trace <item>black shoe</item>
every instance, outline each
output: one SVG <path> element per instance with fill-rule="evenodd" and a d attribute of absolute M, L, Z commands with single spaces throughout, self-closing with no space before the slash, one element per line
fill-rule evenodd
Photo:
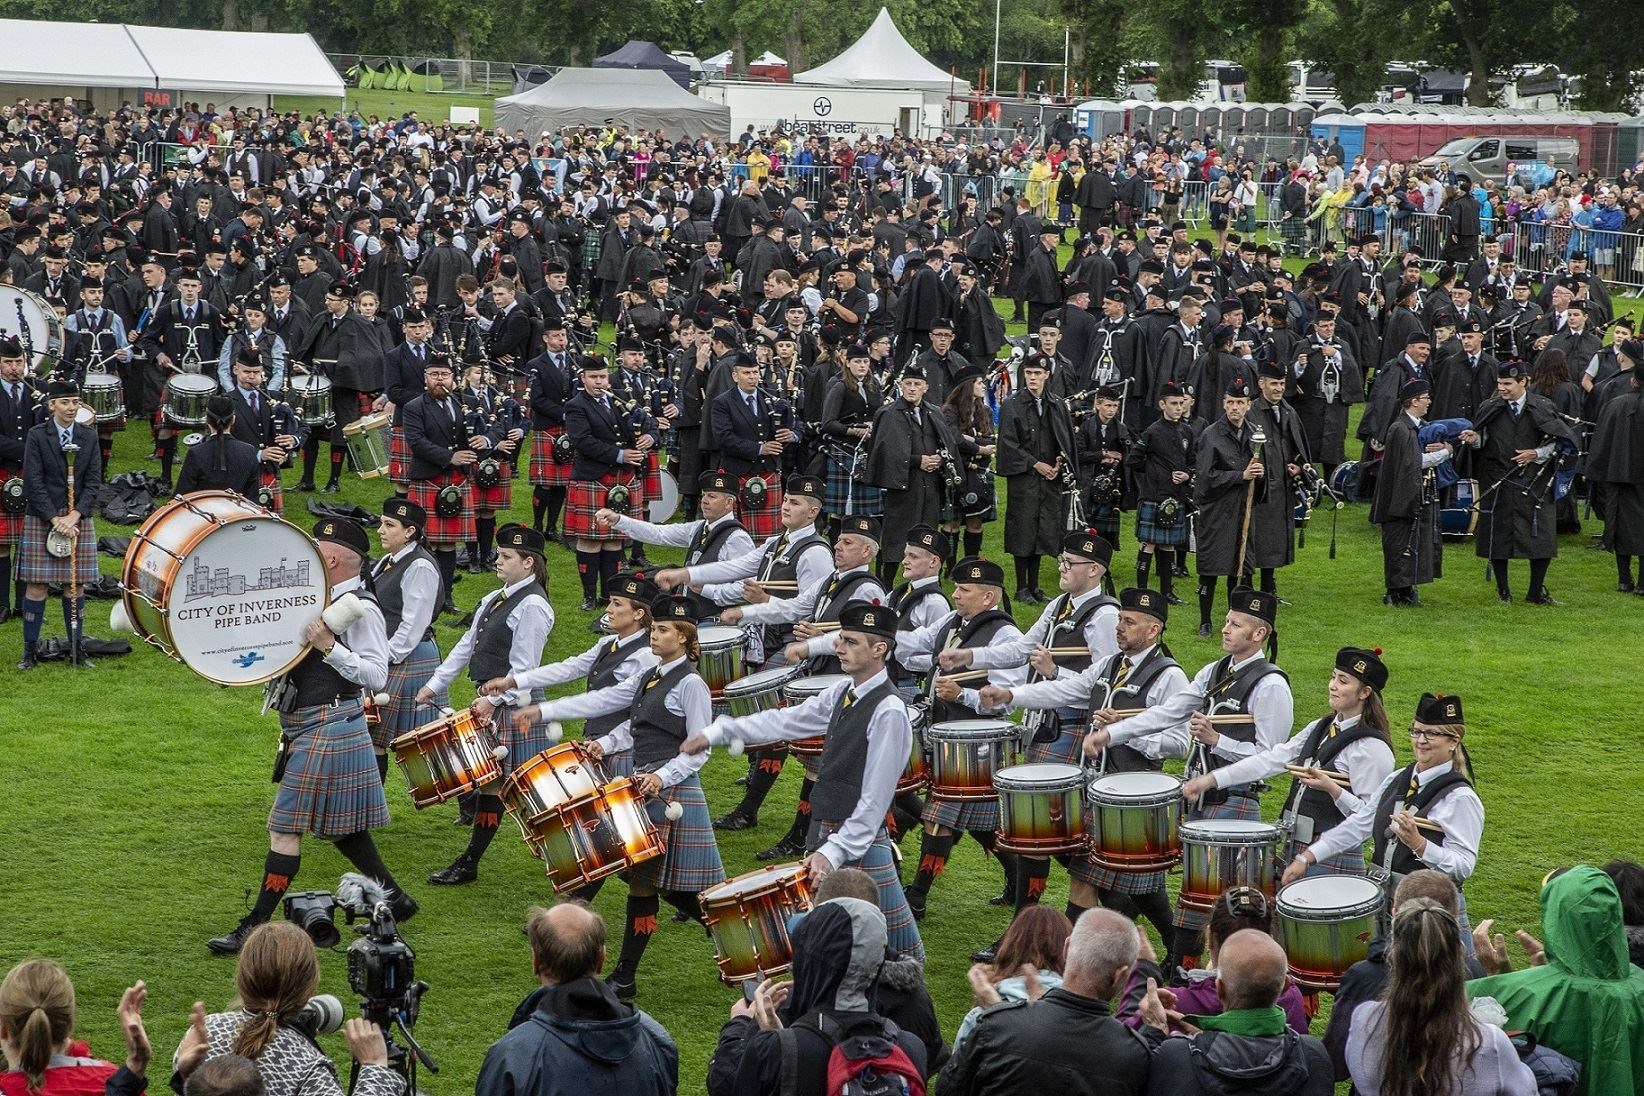
<path fill-rule="evenodd" d="M 635 1000 L 637 996 L 637 982 L 635 974 L 622 972 L 620 969 L 607 976 L 605 980 L 615 993 L 620 1002 L 629 1003 Z"/>
<path fill-rule="evenodd" d="M 581 599 L 580 608 L 582 612 L 593 612 L 596 607 L 594 598 L 585 596 Z"/>
<path fill-rule="evenodd" d="M 300 481 L 293 490 L 300 492 L 315 492 L 316 486 L 312 480 L 305 479 Z"/>
<path fill-rule="evenodd" d="M 1629 581 L 1623 581 L 1618 583 L 1616 588 L 1618 593 L 1636 593 L 1635 583 Z M 0 610 L 0 624 L 4 623 L 8 615 L 4 610 Z"/>
<path fill-rule="evenodd" d="M 464 611 L 452 600 L 447 598 L 440 608 L 439 613 L 447 615 L 461 615 Z"/>
<path fill-rule="evenodd" d="M 1211 634 L 1211 628 L 1209 624 L 1201 624 L 1198 629 L 1197 635 L 1201 638 L 1209 638 Z"/>
<path fill-rule="evenodd" d="M 682 909 L 676 909 L 672 916 L 671 920 L 676 923 L 689 923 L 692 919 L 691 915 Z"/>
<path fill-rule="evenodd" d="M 471 559 L 467 566 L 467 573 L 478 575 L 486 573 L 486 569 L 480 561 Z"/>
<path fill-rule="evenodd" d="M 4 625 L 15 616 L 20 616 L 20 613 L 14 613 L 14 611 L 8 608 L 0 608 L 0 625 Z M 1631 591 L 1631 586 L 1628 586 L 1628 591 Z"/>
<path fill-rule="evenodd" d="M 328 482 L 320 492 L 324 494 L 333 495 L 340 493 L 340 486 L 338 482 L 334 480 Z"/>
<path fill-rule="evenodd" d="M 93 669 L 95 664 L 91 658 L 83 653 L 77 657 L 70 660 L 70 665 L 82 669 Z"/>
<path fill-rule="evenodd" d="M 789 835 L 782 839 L 774 845 L 758 852 L 755 858 L 762 862 L 774 860 L 784 860 L 800 856 L 805 852 L 802 840 L 798 840 Z"/>
<path fill-rule="evenodd" d="M 1184 565 L 1173 565 L 1172 573 L 1173 577 L 1182 578 L 1186 578 L 1191 577 L 1188 570 Z"/>
<path fill-rule="evenodd" d="M 1025 605 L 1033 605 L 1038 603 L 1033 589 L 1019 589 L 1015 596 L 1015 600 L 1018 604 Z"/>
<path fill-rule="evenodd" d="M 644 553 L 638 553 L 631 558 L 630 565 L 633 568 L 649 568 L 653 566 Z"/>
<path fill-rule="evenodd" d="M 756 816 L 745 811 L 739 807 L 713 822 L 713 829 L 732 831 L 749 829 L 754 827 L 757 823 Z"/>
<path fill-rule="evenodd" d="M 991 964 L 995 961 L 999 945 L 1002 941 L 1002 937 L 986 947 L 972 952 L 971 956 L 972 962 Z"/>
<path fill-rule="evenodd" d="M 989 905 L 996 906 L 1015 906 L 1016 896 L 1013 889 L 1007 886 L 1000 894 L 990 897 L 987 901 Z"/>
<path fill-rule="evenodd" d="M 1532 604 L 1548 606 L 1559 606 L 1563 603 L 1555 600 L 1547 591 L 1543 590 L 1538 593 L 1528 594 L 1525 599 L 1527 603 Z"/>
<path fill-rule="evenodd" d="M 469 797 L 463 800 L 459 805 L 459 814 L 453 821 L 453 825 L 459 827 L 472 827 L 475 817 L 476 810 L 473 798 Z"/>
<path fill-rule="evenodd" d="M 460 569 L 466 569 L 471 563 L 473 558 L 468 548 L 466 546 L 457 548 L 455 554 L 455 565 Z"/>
<path fill-rule="evenodd" d="M 744 773 L 733 780 L 734 785 L 746 787 L 749 782 L 749 777 L 747 773 Z"/>
<path fill-rule="evenodd" d="M 432 885 L 460 885 L 470 883 L 477 879 L 477 867 L 465 852 L 446 869 L 429 875 L 426 880 Z"/>
<path fill-rule="evenodd" d="M 1499 601 L 1505 604 L 1510 604 L 1513 599 L 1509 591 L 1498 591 L 1497 595 Z"/>
<path fill-rule="evenodd" d="M 1166 595 L 1167 603 L 1171 605 L 1180 605 L 1185 604 L 1183 599 L 1173 593 Z"/>
<path fill-rule="evenodd" d="M 416 915 L 420 908 L 419 904 L 409 895 L 402 890 L 397 890 L 390 902 L 390 908 L 396 924 L 402 925 Z"/>
<path fill-rule="evenodd" d="M 911 912 L 916 921 L 922 921 L 926 913 L 927 899 L 927 893 L 908 888 L 904 893 Z"/>
<path fill-rule="evenodd" d="M 22 658 L 17 665 L 18 672 L 26 672 L 35 668 L 37 664 L 37 660 L 32 652 L 27 652 Z"/>
<path fill-rule="evenodd" d="M 213 955 L 226 956 L 238 954 L 252 931 L 267 920 L 266 916 L 260 919 L 253 915 L 246 915 L 232 931 L 222 936 L 207 941 L 206 947 Z"/>

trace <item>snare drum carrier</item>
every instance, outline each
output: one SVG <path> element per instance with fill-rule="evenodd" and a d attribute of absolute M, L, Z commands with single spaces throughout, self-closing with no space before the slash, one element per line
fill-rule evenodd
<path fill-rule="evenodd" d="M 665 701 L 674 688 L 688 676 L 697 673 L 691 660 L 682 658 L 670 669 L 664 672 L 661 667 L 654 668 L 646 676 L 627 713 L 633 745 L 634 769 L 636 773 L 651 772 L 679 755 L 681 745 L 688 735 L 685 716 L 668 710 Z M 653 813 L 653 821 L 662 824 L 657 814 Z"/>
<path fill-rule="evenodd" d="M 1293 781 L 1280 818 L 1297 847 L 1309 845 L 1344 819 L 1328 793 L 1310 788 L 1298 778 Z M 1392 746 L 1387 734 L 1370 726 L 1362 719 L 1351 728 L 1330 733 L 1334 723 L 1333 717 L 1325 716 L 1314 722 L 1308 730 L 1308 737 L 1294 764 L 1335 771 L 1334 761 L 1350 744 L 1365 738 L 1374 738 Z"/>
<path fill-rule="evenodd" d="M 431 553 L 419 542 L 401 559 L 373 576 L 372 583 L 376 598 L 385 618 L 387 636 L 392 638 L 398 631 L 403 619 L 404 608 L 402 582 L 416 560 L 425 559 L 437 569 L 439 565 Z M 432 621 L 418 639 L 418 643 L 435 640 L 435 634 Z"/>
<path fill-rule="evenodd" d="M 1369 872 L 1372 878 L 1381 882 L 1388 902 L 1402 877 L 1425 866 L 1405 844 L 1388 836 L 1391 815 L 1398 810 L 1406 810 L 1419 817 L 1425 817 L 1427 809 L 1459 787 L 1472 787 L 1468 779 L 1453 770 L 1419 785 L 1414 795 L 1409 794 L 1410 785 L 1417 778 L 1413 764 L 1395 772 L 1377 807 L 1372 830 L 1374 841 Z M 1443 831 L 1430 832 L 1423 830 L 1423 836 L 1429 841 L 1442 846 L 1445 840 Z M 1462 880 L 1455 880 L 1460 889 Z"/>
<path fill-rule="evenodd" d="M 733 517 L 728 515 L 713 525 L 703 519 L 687 547 L 685 558 L 685 567 L 722 561 L 723 548 L 733 534 L 745 528 Z"/>
<path fill-rule="evenodd" d="M 1089 705 L 1090 711 L 1112 708 L 1126 709 L 1146 707 L 1146 696 L 1159 676 L 1178 665 L 1162 644 L 1158 642 L 1144 654 L 1139 662 L 1133 662 L 1126 668 L 1127 657 L 1120 654 L 1113 655 L 1093 687 Z M 1162 770 L 1162 761 L 1152 759 L 1126 743 L 1106 746 L 1099 766 L 1106 773 L 1149 771 Z"/>
<path fill-rule="evenodd" d="M 827 541 L 813 530 L 797 540 L 790 540 L 789 534 L 784 531 L 765 554 L 754 581 L 765 582 L 797 582 L 799 561 L 806 552 L 818 549 L 831 552 Z M 791 624 L 772 624 L 763 629 L 764 650 L 768 652 L 780 651 L 793 637 Z M 796 596 L 797 590 L 770 593 L 771 598 L 785 600 Z"/>
<path fill-rule="evenodd" d="M 951 605 L 938 579 L 916 588 L 911 582 L 903 582 L 892 589 L 888 596 L 888 607 L 897 614 L 899 634 L 914 631 L 913 613 L 928 597 L 941 600 L 944 611 L 951 611 Z M 904 668 L 893 652 L 889 670 L 893 681 L 901 685 L 911 684 L 917 675 Z"/>
<path fill-rule="evenodd" d="M 884 682 L 855 699 L 848 707 L 836 707 L 825 736 L 826 746 L 820 762 L 817 778 L 811 794 L 810 807 L 813 823 L 838 826 L 855 812 L 862 793 L 869 747 L 869 725 L 881 702 L 896 692 L 888 677 Z"/>
<path fill-rule="evenodd" d="M 493 598 L 474 626 L 474 639 L 468 665 L 469 678 L 478 686 L 493 678 L 510 676 L 513 671 L 510 658 L 514 635 L 507 618 L 517 607 L 533 595 L 548 601 L 546 592 L 539 583 L 533 581 L 523 585 L 510 596 L 499 595 Z M 545 694 L 540 688 L 531 691 L 532 701 L 540 703 Z M 524 756 L 510 759 L 510 769 L 524 760 Z"/>
<path fill-rule="evenodd" d="M 1051 604 L 1052 624 L 1042 645 L 1048 648 L 1081 648 L 1081 653 L 1075 656 L 1059 656 L 1054 660 L 1060 672 L 1077 673 L 1089 668 L 1092 662 L 1085 637 L 1085 627 L 1096 612 L 1105 607 L 1119 607 L 1118 600 L 1098 591 L 1078 607 L 1072 605 L 1072 595 L 1062 592 Z M 1029 710 L 1023 717 L 1024 740 L 1032 743 L 1043 744 L 1054 742 L 1065 727 L 1079 727 L 1085 719 L 1085 712 L 1073 707 Z M 1046 680 L 1036 669 L 1030 669 L 1027 683 Z"/>
<path fill-rule="evenodd" d="M 964 624 L 956 610 L 943 625 L 932 648 L 933 656 L 933 668 L 936 664 L 934 655 L 945 649 L 980 649 L 988 646 L 1003 627 L 1014 624 L 1013 618 L 1000 610 L 986 610 Z M 929 725 L 961 720 L 983 718 L 981 713 L 956 701 L 948 701 L 936 696 L 934 690 L 935 682 L 941 671 L 933 669 L 926 686 L 930 706 Z"/>
<path fill-rule="evenodd" d="M 1236 670 L 1231 668 L 1232 656 L 1225 656 L 1214 664 L 1201 710 L 1208 714 L 1250 715 L 1249 700 L 1257 685 L 1268 676 L 1278 675 L 1288 680 L 1283 671 L 1264 657 L 1257 655 Z M 1195 741 L 1189 755 L 1186 776 L 1190 779 L 1231 763 L 1225 759 L 1218 759 L 1209 748 Z M 1258 799 L 1260 784 L 1244 784 L 1207 791 L 1201 799 L 1205 808 L 1221 805 L 1233 798 Z M 1254 720 L 1222 724 L 1217 730 L 1237 741 L 1254 744 L 1256 737 Z"/>
<path fill-rule="evenodd" d="M 875 581 L 875 575 L 866 567 L 846 574 L 834 572 L 823 585 L 812 611 L 811 619 L 813 623 L 839 622 L 842 611 L 850 602 L 855 591 L 866 583 Z M 842 673 L 842 668 L 834 655 L 814 656 L 809 661 L 808 669 L 811 675 Z"/>

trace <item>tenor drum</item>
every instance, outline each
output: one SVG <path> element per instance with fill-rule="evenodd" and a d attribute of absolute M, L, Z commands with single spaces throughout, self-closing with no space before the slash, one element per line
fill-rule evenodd
<path fill-rule="evenodd" d="M 365 480 L 386 476 L 390 461 L 391 416 L 386 411 L 365 416 L 345 426 L 343 430 L 347 451 L 357 473 Z"/>
<path fill-rule="evenodd" d="M 1477 506 L 1479 495 L 1478 481 L 1474 479 L 1459 479 L 1454 485 L 1455 497 L 1454 506 L 1440 509 L 1440 522 L 1442 535 L 1452 537 L 1466 537 L 1474 534 L 1478 520 Z"/>
<path fill-rule="evenodd" d="M 1277 902 L 1280 939 L 1288 958 L 1290 970 L 1297 982 L 1309 990 L 1336 992 L 1348 968 L 1367 957 L 1369 940 L 1376 934 L 1377 918 L 1383 904 L 1383 889 L 1370 879 L 1354 876 L 1320 876 L 1300 879 L 1279 891 Z"/>
<path fill-rule="evenodd" d="M 677 511 L 680 501 L 680 492 L 677 480 L 671 472 L 662 469 L 659 474 L 660 489 L 656 498 L 647 499 L 647 520 L 655 524 L 667 523 Z"/>
<path fill-rule="evenodd" d="M 788 705 L 798 705 L 849 679 L 847 674 L 823 674 L 799 678 L 787 684 L 783 690 Z M 789 741 L 788 745 L 791 753 L 802 758 L 820 758 L 825 748 L 825 734 Z"/>
<path fill-rule="evenodd" d="M 399 735 L 392 740 L 389 747 L 407 780 L 415 808 L 422 809 L 437 805 L 502 777 L 501 761 L 507 758 L 506 748 L 500 746 L 491 728 L 480 725 L 466 708 Z"/>
<path fill-rule="evenodd" d="M 567 891 L 662 855 L 666 847 L 644 807 L 644 802 L 630 778 L 620 778 L 586 796 L 547 809 L 522 825 L 525 840 L 535 855 L 544 862 L 547 877 L 556 892 Z"/>
<path fill-rule="evenodd" d="M 1114 872 L 1154 872 L 1169 869 L 1182 858 L 1178 827 L 1182 809 L 1181 778 L 1158 772 L 1126 772 L 1105 774 L 1089 782 L 1088 797 L 1092 812 L 1091 860 L 1100 867 Z"/>
<path fill-rule="evenodd" d="M 784 706 L 784 687 L 801 675 L 802 666 L 795 664 L 769 668 L 728 683 L 723 690 L 723 699 L 731 715 L 737 718 Z"/>
<path fill-rule="evenodd" d="M 292 669 L 309 651 L 305 628 L 331 603 L 325 564 L 314 541 L 306 533 L 256 504 L 228 491 L 202 491 L 165 502 L 147 518 L 132 537 L 122 566 L 120 584 L 125 621 L 142 639 L 219 685 L 257 685 Z"/>
<path fill-rule="evenodd" d="M 561 743 L 535 755 L 505 777 L 500 791 L 506 810 L 514 816 L 527 840 L 532 836 L 531 822 L 546 812 L 565 804 L 594 795 L 606 782 L 606 775 L 601 765 L 588 757 L 578 743 Z"/>
<path fill-rule="evenodd" d="M 287 387 L 289 402 L 297 416 L 311 427 L 332 427 L 335 423 L 331 382 L 329 378 L 317 375 L 301 375 L 288 378 Z"/>
<path fill-rule="evenodd" d="M 997 772 L 994 781 L 1000 805 L 1000 820 L 997 845 L 1004 851 L 1040 857 L 1081 852 L 1087 843 L 1084 821 L 1084 800 L 1082 771 L 1078 766 L 1058 763 L 1013 765 Z"/>
<path fill-rule="evenodd" d="M 1360 462 L 1355 460 L 1347 460 L 1335 468 L 1330 477 L 1330 487 L 1335 494 L 1344 499 L 1352 499 L 1357 497 L 1358 485 L 1360 478 Z"/>
<path fill-rule="evenodd" d="M 91 408 L 96 423 L 115 422 L 125 417 L 126 411 L 124 404 L 122 383 L 117 375 L 105 372 L 92 372 L 87 374 L 82 384 L 82 399 L 85 406 Z"/>
<path fill-rule="evenodd" d="M 716 702 L 722 702 L 725 686 L 743 676 L 745 651 L 745 632 L 740 628 L 710 624 L 699 629 L 698 637 L 700 652 L 698 671 L 710 689 L 711 698 Z"/>
<path fill-rule="evenodd" d="M 699 896 L 704 919 L 715 944 L 716 958 L 722 980 L 731 985 L 758 976 L 770 977 L 790 970 L 793 952 L 787 924 L 794 915 L 811 909 L 812 898 L 803 862 L 762 868 L 736 877 L 703 891 Z"/>
<path fill-rule="evenodd" d="M 180 425 L 204 425 L 206 421 L 206 410 L 209 400 L 218 393 L 218 383 L 213 377 L 202 374 L 182 374 L 173 376 L 167 381 L 164 399 L 164 415 L 167 420 Z"/>
<path fill-rule="evenodd" d="M 985 802 L 995 799 L 994 776 L 1011 761 L 1018 737 L 1017 725 L 1007 721 L 991 719 L 969 719 L 937 723 L 926 732 L 930 761 L 930 793 L 935 799 L 968 802 Z"/>
<path fill-rule="evenodd" d="M 31 372 L 44 378 L 55 370 L 64 341 L 64 328 L 53 307 L 37 294 L 13 285 L 0 285 L 0 337 L 15 336 L 22 342 Z"/>
<path fill-rule="evenodd" d="M 1258 821 L 1226 819 L 1209 819 L 1182 823 L 1180 829 L 1183 865 L 1183 876 L 1179 898 L 1180 906 L 1205 911 L 1211 910 L 1226 890 L 1236 887 L 1247 887 L 1261 891 L 1271 902 L 1275 892 L 1275 867 L 1276 847 L 1283 833 L 1279 827 Z"/>

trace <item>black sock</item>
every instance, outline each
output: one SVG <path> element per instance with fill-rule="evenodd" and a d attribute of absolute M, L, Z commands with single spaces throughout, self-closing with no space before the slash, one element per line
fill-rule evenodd
<path fill-rule="evenodd" d="M 452 601 L 455 581 L 456 563 L 456 553 L 454 548 L 432 550 L 442 579 L 443 601 L 447 602 Z"/>
<path fill-rule="evenodd" d="M 477 800 L 470 840 L 464 854 L 472 864 L 477 864 L 496 835 L 499 827 L 502 813 L 502 802 L 500 797 L 492 795 L 479 795 Z"/>
<path fill-rule="evenodd" d="M 933 834 L 926 832 L 922 837 L 918 869 L 910 889 L 924 893 L 928 892 L 935 878 L 945 870 L 947 860 L 957 839 L 955 834 Z"/>
<path fill-rule="evenodd" d="M 297 874 L 300 864 L 300 854 L 292 855 L 277 853 L 271 850 L 265 860 L 265 874 L 251 917 L 258 923 L 268 921 Z"/>
<path fill-rule="evenodd" d="M 571 893 L 572 898 L 586 902 L 592 903 L 602 889 L 605 882 L 611 876 L 605 876 L 574 889 Z"/>
<path fill-rule="evenodd" d="M 893 840 L 899 840 L 901 836 L 917 828 L 924 806 L 923 800 L 914 792 L 900 792 L 895 795 L 887 824 L 893 831 Z"/>
<path fill-rule="evenodd" d="M 1161 941 L 1169 941 L 1172 927 L 1172 914 L 1167 894 L 1162 890 L 1129 896 L 1136 908 L 1153 926 L 1158 933 Z"/>
<path fill-rule="evenodd" d="M 111 436 L 101 436 L 99 440 L 99 445 L 100 453 L 105 471 L 109 468 L 112 457 L 113 443 Z"/>
<path fill-rule="evenodd" d="M 547 507 L 545 525 L 546 531 L 552 531 L 558 528 L 560 517 L 566 500 L 567 492 L 565 487 L 555 487 L 547 488 Z"/>
<path fill-rule="evenodd" d="M 331 467 L 327 485 L 335 485 L 339 482 L 342 465 L 346 450 L 340 446 L 333 444 L 330 450 L 330 459 Z"/>
<path fill-rule="evenodd" d="M 380 780 L 384 783 L 386 783 L 389 766 L 389 758 L 386 753 L 376 754 L 377 766 Z"/>
<path fill-rule="evenodd" d="M 11 578 L 12 572 L 12 558 L 9 554 L 0 557 L 0 612 L 8 612 L 12 607 L 12 600 L 13 586 Z M 1624 574 L 1626 569 L 1624 564 L 1623 569 Z"/>
<path fill-rule="evenodd" d="M 1021 856 L 1017 858 L 1015 878 L 1015 909 L 1019 911 L 1026 906 L 1038 904 L 1048 881 L 1050 861 L 1046 858 Z"/>
<path fill-rule="evenodd" d="M 963 533 L 963 548 L 965 556 L 975 556 L 980 554 L 984 537 L 984 531 L 973 532 L 967 529 Z"/>
<path fill-rule="evenodd" d="M 1551 560 L 1545 558 L 1530 560 L 1530 592 L 1537 596 L 1546 596 L 1545 580 Z"/>
<path fill-rule="evenodd" d="M 950 536 L 947 545 L 947 550 L 945 554 L 943 572 L 945 576 L 951 576 L 952 571 L 959 558 L 959 544 L 957 540 Z M 974 553 L 966 552 L 967 556 Z"/>
<path fill-rule="evenodd" d="M 1028 556 L 1014 556 L 1016 587 L 1018 597 L 1031 590 L 1031 583 L 1028 578 Z"/>
<path fill-rule="evenodd" d="M 802 783 L 794 820 L 784 840 L 803 844 L 808 833 L 811 819 L 810 799 L 816 782 L 807 775 Z"/>
<path fill-rule="evenodd" d="M 1492 559 L 1490 564 L 1496 583 L 1498 593 L 1507 596 L 1510 592 L 1508 583 L 1509 579 L 1508 564 L 1507 559 Z"/>
<path fill-rule="evenodd" d="M 616 579 L 622 568 L 623 558 L 622 550 L 605 550 L 600 553 L 600 596 L 608 598 L 615 584 Z"/>
<path fill-rule="evenodd" d="M 900 562 L 881 560 L 877 566 L 876 571 L 881 586 L 887 589 L 894 585 L 896 573 Z"/>
<path fill-rule="evenodd" d="M 171 438 L 159 440 L 157 444 L 162 478 L 168 482 L 172 481 L 172 473 L 177 446 L 177 439 L 174 433 Z"/>
<path fill-rule="evenodd" d="M 661 896 L 677 909 L 681 910 L 693 919 L 699 921 L 703 921 L 703 914 L 698 895 L 687 891 L 667 891 Z"/>
<path fill-rule="evenodd" d="M 1629 555 L 1622 555 L 1618 554 L 1616 558 L 1618 577 L 1618 581 L 1624 584 L 1633 584 L 1632 567 L 1633 557 Z M 0 561 L 0 575 L 9 574 L 9 560 Z"/>
<path fill-rule="evenodd" d="M 478 554 L 473 560 L 483 566 L 486 560 L 490 557 L 493 546 L 496 526 L 496 519 L 494 515 L 482 517 L 476 517 L 476 541 Z"/>
<path fill-rule="evenodd" d="M 333 841 L 335 847 L 356 868 L 363 874 L 381 884 L 393 894 L 399 891 L 398 884 L 383 862 L 373 839 L 368 831 L 362 831 Z"/>
<path fill-rule="evenodd" d="M 1042 557 L 1038 555 L 1029 556 L 1028 569 L 1028 577 L 1030 581 L 1031 588 L 1037 592 L 1040 588 L 1040 574 Z"/>
<path fill-rule="evenodd" d="M 1149 582 L 1149 573 L 1152 565 L 1153 553 L 1139 551 L 1136 564 L 1136 584 L 1139 589 L 1147 589 Z M 1167 572 L 1161 571 L 1162 575 Z"/>
<path fill-rule="evenodd" d="M 585 599 L 592 599 L 596 596 L 599 576 L 600 561 L 598 552 L 589 552 L 578 549 L 575 552 L 579 576 Z"/>
<path fill-rule="evenodd" d="M 1157 557 L 1157 571 L 1160 592 L 1168 599 L 1173 595 L 1174 569 L 1175 552 L 1163 549 L 1154 549 Z"/>
<path fill-rule="evenodd" d="M 533 517 L 532 524 L 535 531 L 540 532 L 544 531 L 544 519 L 548 504 L 547 500 L 549 488 L 541 486 L 533 487 L 532 498 L 532 511 Z"/>
<path fill-rule="evenodd" d="M 1204 948 L 1203 933 L 1197 930 L 1172 926 L 1170 954 L 1176 964 L 1185 968 L 1197 967 Z M 1165 974 L 1168 979 L 1173 971 L 1166 969 Z"/>
<path fill-rule="evenodd" d="M 1216 580 L 1212 577 L 1200 576 L 1198 590 L 1201 627 L 1206 627 L 1210 626 L 1216 587 Z"/>
<path fill-rule="evenodd" d="M 1272 568 L 1263 568 L 1260 572 L 1260 590 L 1263 592 L 1276 593 L 1276 569 Z"/>
<path fill-rule="evenodd" d="M 317 460 L 319 441 L 317 435 L 311 435 L 302 447 L 303 464 L 302 483 L 313 483 L 315 467 Z"/>
<path fill-rule="evenodd" d="M 751 751 L 748 779 L 743 798 L 736 809 L 752 817 L 756 817 L 759 809 L 772 787 L 780 775 L 787 755 L 778 751 Z"/>
<path fill-rule="evenodd" d="M 1088 908 L 1069 900 L 1065 907 L 1065 913 L 1070 922 L 1076 923 L 1079 918 Z"/>
<path fill-rule="evenodd" d="M 631 976 L 637 969 L 652 936 L 657 931 L 657 914 L 660 907 L 660 901 L 657 895 L 637 896 L 630 894 L 626 906 L 626 921 L 617 970 Z"/>

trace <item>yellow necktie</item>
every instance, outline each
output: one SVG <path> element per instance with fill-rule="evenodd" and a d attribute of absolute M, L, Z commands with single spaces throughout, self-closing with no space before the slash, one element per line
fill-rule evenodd
<path fill-rule="evenodd" d="M 1113 690 L 1117 690 L 1123 686 L 1127 681 L 1132 669 L 1132 665 L 1127 655 L 1122 657 L 1119 667 L 1119 671 L 1114 680 L 1113 685 Z"/>
<path fill-rule="evenodd" d="M 1063 605 L 1057 619 L 1058 624 L 1070 618 L 1073 610 L 1072 602 L 1070 598 L 1064 600 Z"/>
<path fill-rule="evenodd" d="M 853 687 L 848 687 L 844 695 L 841 707 L 841 710 L 847 710 L 856 702 L 856 695 Z"/>
<path fill-rule="evenodd" d="M 656 686 L 662 679 L 662 670 L 659 668 L 654 670 L 650 678 L 645 687 L 648 690 Z"/>
<path fill-rule="evenodd" d="M 1419 788 L 1419 784 L 1415 770 L 1412 769 L 1406 794 L 1406 799 L 1412 799 L 1418 794 Z"/>
<path fill-rule="evenodd" d="M 1339 724 L 1332 722 L 1328 732 L 1328 738 L 1333 739 L 1338 735 L 1339 729 Z"/>

